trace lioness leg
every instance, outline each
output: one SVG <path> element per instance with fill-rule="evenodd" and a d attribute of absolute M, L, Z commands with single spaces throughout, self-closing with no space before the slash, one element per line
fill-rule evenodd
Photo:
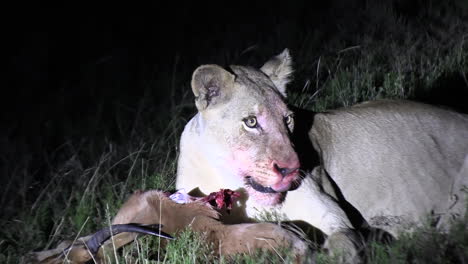
<path fill-rule="evenodd" d="M 328 183 L 323 184 L 322 179 L 322 171 L 321 167 L 318 167 L 310 174 L 305 177 L 300 187 L 296 190 L 288 192 L 286 199 L 283 206 L 282 211 L 287 215 L 290 220 L 302 220 L 318 228 L 327 235 L 329 235 L 340 230 L 353 228 L 353 226 L 347 215 L 338 203 L 335 193 L 330 193 L 331 188 Z M 296 203 L 301 200 L 301 204 Z"/>
<path fill-rule="evenodd" d="M 338 252 L 343 255 L 348 259 L 352 259 L 356 258 L 362 244 L 361 237 L 354 228 L 346 213 L 339 204 L 337 196 L 333 189 L 332 184 L 327 180 L 326 173 L 320 165 L 314 169 L 303 181 L 300 187 L 296 190 L 289 192 L 282 209 L 285 215 L 292 220 L 300 220 L 309 223 L 324 232 L 327 236 L 324 247 L 333 252 Z M 300 200 L 302 206 L 295 203 Z"/>

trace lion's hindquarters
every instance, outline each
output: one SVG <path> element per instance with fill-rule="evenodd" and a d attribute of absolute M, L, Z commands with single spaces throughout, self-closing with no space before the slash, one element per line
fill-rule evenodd
<path fill-rule="evenodd" d="M 346 200 L 359 210 L 370 224 L 377 224 L 396 235 L 400 226 L 422 221 L 431 212 L 442 215 L 447 213 L 451 201 L 452 191 L 455 186 L 460 187 L 459 178 L 459 170 L 468 149 L 468 117 L 455 113 L 429 106 L 415 103 L 391 101 L 334 111 L 329 114 L 317 114 L 310 136 L 316 150 L 320 152 L 324 167 L 338 187 Z"/>

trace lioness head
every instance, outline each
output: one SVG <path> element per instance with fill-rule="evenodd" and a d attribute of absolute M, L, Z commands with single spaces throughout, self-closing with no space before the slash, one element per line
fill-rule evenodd
<path fill-rule="evenodd" d="M 286 88 L 292 68 L 290 54 L 286 50 L 258 69 L 241 66 L 231 66 L 232 73 L 216 65 L 203 65 L 196 69 L 192 78 L 192 88 L 198 113 L 187 125 L 182 135 L 177 180 L 177 188 L 198 188 L 207 194 L 220 188 L 245 188 L 250 197 L 265 205 L 273 205 L 281 202 L 285 192 L 291 189 L 299 179 L 299 160 L 289 138 L 294 128 L 294 116 L 283 101 L 286 96 Z"/>

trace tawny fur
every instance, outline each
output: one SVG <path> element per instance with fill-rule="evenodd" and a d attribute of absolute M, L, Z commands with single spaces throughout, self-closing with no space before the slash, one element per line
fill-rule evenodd
<path fill-rule="evenodd" d="M 264 223 L 225 225 L 218 220 L 218 213 L 210 206 L 201 202 L 196 202 L 185 204 L 178 204 L 168 198 L 161 191 L 149 191 L 145 192 L 137 191 L 131 196 L 121 208 L 113 220 L 112 224 L 138 223 L 145 224 L 163 224 L 162 231 L 173 235 L 177 238 L 177 233 L 189 227 L 194 231 L 206 234 L 206 243 L 213 245 L 214 252 L 227 256 L 237 253 L 246 253 L 261 249 L 271 250 L 283 247 L 293 247 L 298 256 L 298 260 L 308 251 L 307 244 L 277 224 Z M 31 254 L 27 258 L 31 263 L 54 264 L 63 263 L 66 257 L 70 263 L 77 264 L 85 263 L 92 258 L 83 244 L 90 236 L 79 238 L 66 256 L 62 254 L 63 250 L 73 244 L 69 242 L 64 242 L 55 249 Z M 135 240 L 137 233 L 121 233 L 106 242 L 99 251 L 95 259 L 98 262 L 102 260 L 105 252 L 109 253 Z"/>

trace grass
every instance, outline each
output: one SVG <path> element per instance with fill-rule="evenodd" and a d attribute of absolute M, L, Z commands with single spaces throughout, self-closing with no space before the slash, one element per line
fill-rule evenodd
<path fill-rule="evenodd" d="M 403 234 L 395 243 L 390 246 L 385 246 L 374 243 L 371 244 L 367 253 L 371 263 L 462 263 L 466 263 L 468 259 L 468 227 L 467 222 L 468 218 L 466 216 L 453 225 L 448 233 L 443 233 L 433 227 L 428 226 L 417 228 L 415 232 L 410 234 Z"/>
<path fill-rule="evenodd" d="M 62 119 L 61 142 L 52 149 L 44 147 L 46 139 L 39 138 L 32 143 L 20 138 L 12 141 L 2 133 L 2 174 L 7 176 L 1 189 L 0 204 L 2 208 L 0 238 L 0 263 L 17 263 L 26 252 L 51 248 L 61 241 L 90 233 L 105 225 L 130 193 L 138 189 L 174 189 L 179 137 L 184 125 L 194 112 L 188 79 L 178 78 L 180 70 L 187 77 L 193 69 L 183 69 L 175 65 L 171 76 L 155 75 L 145 83 L 145 94 L 134 107 L 116 104 L 109 113 L 103 110 L 92 116 L 86 116 L 78 126 L 71 123 L 66 115 Z M 321 28 L 307 29 L 290 38 L 289 44 L 295 63 L 295 79 L 290 87 L 289 100 L 291 104 L 316 111 L 351 105 L 362 101 L 383 98 L 408 98 L 448 105 L 466 112 L 466 93 L 468 85 L 468 20 L 466 16 L 468 7 L 463 1 L 432 2 L 419 8 L 416 15 L 406 16 L 403 1 L 369 1 L 353 12 L 351 17 L 343 13 L 333 26 L 333 35 L 326 35 Z M 468 221 L 460 221 L 447 235 L 427 226 L 402 238 L 392 245 L 373 244 L 365 251 L 370 263 L 468 263 Z M 290 262 L 290 255 L 280 250 L 279 254 L 261 252 L 227 258 L 213 252 L 210 246 L 204 244 L 202 235 L 186 230 L 178 235 L 178 239 L 161 251 L 156 238 L 143 237 L 117 254 L 119 263 L 128 263 L 135 258 L 144 263 L 193 263 L 197 262 L 230 263 Z M 257 66 L 285 45 L 279 37 L 259 44 L 260 59 L 248 59 L 249 63 Z M 229 50 L 211 54 L 215 63 L 224 64 L 226 59 L 245 58 L 241 50 Z M 153 105 L 151 99 L 159 96 L 153 91 L 156 87 L 169 87 L 170 91 L 164 93 L 170 99 L 158 106 Z M 334 260 L 320 252 L 317 257 L 318 263 L 333 263 Z M 98 103 L 104 110 L 107 105 Z"/>

